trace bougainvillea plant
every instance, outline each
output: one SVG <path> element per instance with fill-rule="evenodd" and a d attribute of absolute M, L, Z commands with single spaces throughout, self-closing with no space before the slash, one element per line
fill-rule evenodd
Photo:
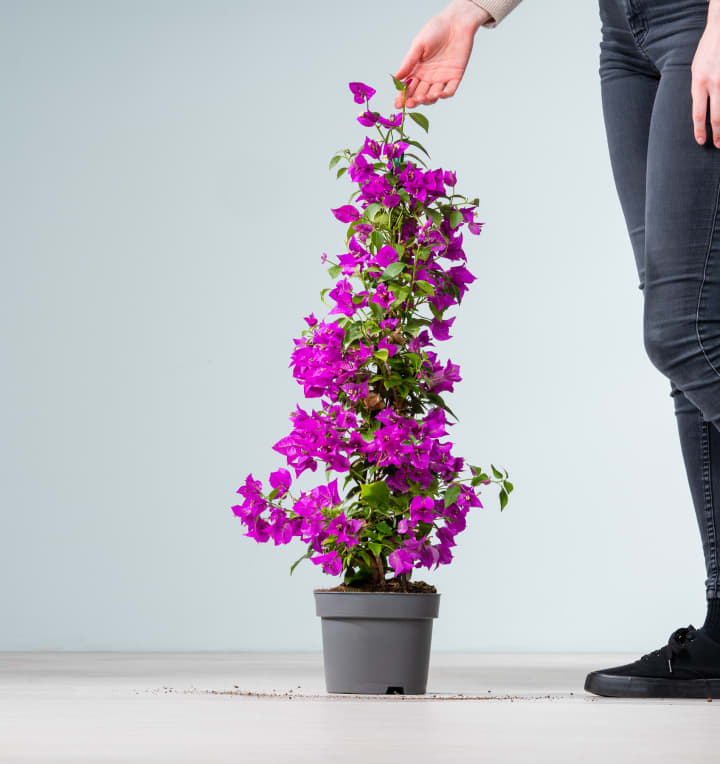
<path fill-rule="evenodd" d="M 331 308 L 326 318 L 304 317 L 307 326 L 295 340 L 290 366 L 307 399 L 319 399 L 319 409 L 306 412 L 299 404 L 291 414 L 292 431 L 273 446 L 298 476 L 324 465 L 325 481 L 294 496 L 291 472 L 283 466 L 269 475 L 269 491 L 250 473 L 238 491 L 244 502 L 231 508 L 255 541 L 286 544 L 298 536 L 308 549 L 292 566 L 307 558 L 333 577 L 344 572 L 344 585 L 362 589 L 383 588 L 389 571 L 405 592 L 413 569 L 451 563 L 455 537 L 465 528 L 468 509 L 483 506 L 478 497 L 481 485 L 498 482 L 501 511 L 513 489 L 507 473 L 491 465 L 493 478 L 473 464 L 464 478 L 465 460 L 452 454 L 452 444 L 446 440 L 449 415 L 458 420 L 441 396 L 461 380 L 458 365 L 438 358 L 433 341 L 448 341 L 455 317 L 447 318 L 446 311 L 460 303 L 474 277 L 467 268 L 461 228 L 480 235 L 482 224 L 474 219 L 479 199 L 470 200 L 455 192 L 456 172 L 430 168 L 414 149 L 430 156 L 424 147 L 405 133 L 407 116 L 427 132 L 429 120 L 420 112 L 398 112 L 387 118 L 369 107 L 375 89 L 358 81 L 348 83 L 355 102 L 365 106 L 357 121 L 372 130 L 358 151 L 342 150 L 329 161 L 339 179 L 345 173 L 358 186 L 347 203 L 331 210 L 336 219 L 347 226 L 345 251 L 334 260 L 322 253 L 335 286 L 321 290 L 321 301 Z M 396 88 L 404 93 L 406 85 L 393 77 Z"/>

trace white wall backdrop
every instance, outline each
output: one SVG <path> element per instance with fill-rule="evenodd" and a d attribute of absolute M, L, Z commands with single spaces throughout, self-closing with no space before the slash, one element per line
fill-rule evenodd
<path fill-rule="evenodd" d="M 287 547 L 255 544 L 229 509 L 248 471 L 263 480 L 284 461 L 270 447 L 290 431 L 289 413 L 303 397 L 288 368 L 293 343 L 310 311 L 326 315 L 318 293 L 331 283 L 319 255 L 342 252 L 344 228 L 328 211 L 346 201 L 353 185 L 326 170 L 334 150 L 363 142 L 347 81 L 361 80 L 377 88 L 374 105 L 390 112 L 395 92 L 390 79 L 418 28 L 443 4 L 424 0 L 364 3 L 218 0 L 63 0 L 0 2 L 0 210 L 2 345 L 1 405 L 0 650 L 319 650 L 322 642 L 311 589 L 338 584 L 305 560 L 290 578 L 289 566 L 305 549 L 299 540 Z M 660 645 L 675 627 L 703 620 L 703 562 L 667 382 L 645 356 L 641 336 L 642 294 L 611 174 L 601 117 L 598 65 L 600 23 L 594 2 L 525 0 L 496 30 L 479 29 L 468 73 L 455 97 L 421 109 L 431 121 L 427 144 L 435 166 L 457 170 L 460 192 L 479 197 L 483 234 L 465 238 L 473 282 L 441 354 L 460 364 L 463 380 L 448 401 L 462 421 L 452 429 L 456 453 L 477 464 L 506 466 L 516 487 L 508 508 L 500 515 L 495 486 L 469 517 L 450 566 L 413 576 L 434 583 L 443 596 L 432 642 L 436 650 L 646 650 Z"/>

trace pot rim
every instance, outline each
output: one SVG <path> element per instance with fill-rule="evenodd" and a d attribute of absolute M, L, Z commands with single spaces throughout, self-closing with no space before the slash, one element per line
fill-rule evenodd
<path fill-rule="evenodd" d="M 319 589 L 313 589 L 313 593 L 325 595 L 372 595 L 409 596 L 440 596 L 441 592 L 391 592 L 369 591 L 330 591 Z"/>

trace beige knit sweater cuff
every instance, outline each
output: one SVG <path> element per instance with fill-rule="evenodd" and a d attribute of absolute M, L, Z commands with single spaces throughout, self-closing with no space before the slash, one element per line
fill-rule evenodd
<path fill-rule="evenodd" d="M 489 12 L 494 19 L 482 25 L 483 27 L 490 28 L 496 27 L 506 15 L 510 13 L 522 0 L 472 0 L 475 4 L 483 8 Z"/>

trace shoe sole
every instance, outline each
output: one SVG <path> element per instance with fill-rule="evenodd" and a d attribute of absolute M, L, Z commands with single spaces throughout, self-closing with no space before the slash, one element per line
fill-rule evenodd
<path fill-rule="evenodd" d="M 720 679 L 670 679 L 662 678 L 606 674 L 601 672 L 593 672 L 588 675 L 583 689 L 594 694 L 610 697 L 654 698 L 720 698 Z"/>

